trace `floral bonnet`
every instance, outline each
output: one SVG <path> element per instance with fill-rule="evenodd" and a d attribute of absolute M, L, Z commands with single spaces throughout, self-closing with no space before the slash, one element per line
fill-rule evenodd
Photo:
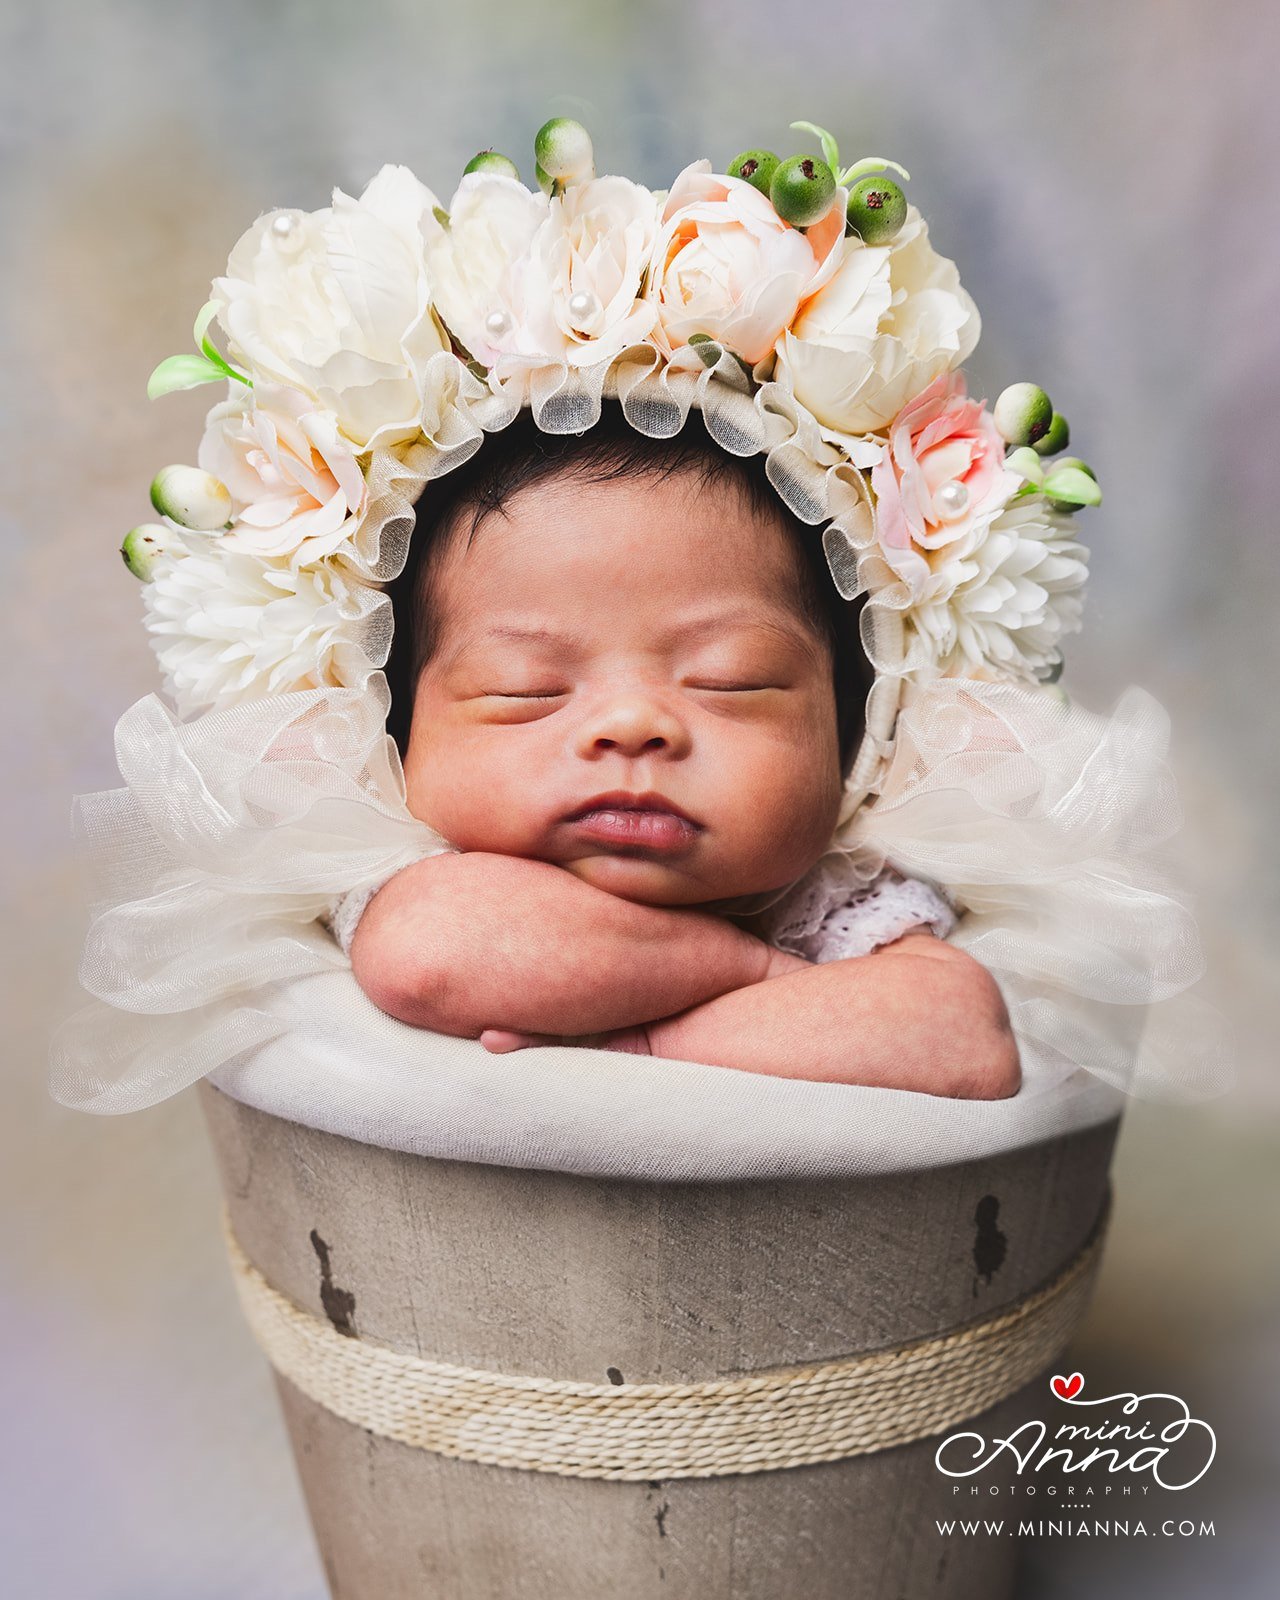
<path fill-rule="evenodd" d="M 1101 498 L 1092 470 L 1065 450 L 1068 426 L 1038 385 L 1013 383 L 990 409 L 968 396 L 960 365 L 977 345 L 981 320 L 952 262 L 934 252 L 924 220 L 875 156 L 844 167 L 827 132 L 799 122 L 823 152 L 781 159 L 766 149 L 743 152 L 719 172 L 705 159 L 688 165 L 664 194 L 620 176 L 595 176 L 591 139 L 579 123 L 555 118 L 535 138 L 537 188 L 525 187 L 513 162 L 491 150 L 474 157 L 446 204 L 402 166 L 385 166 L 356 200 L 335 189 L 331 207 L 267 212 L 240 238 L 195 325 L 196 353 L 163 360 L 149 382 L 151 396 L 215 382 L 228 391 L 209 413 L 195 466 L 167 466 L 153 479 L 151 501 L 163 520 L 133 529 L 121 552 L 144 586 L 145 623 L 169 692 L 183 718 L 293 691 L 336 685 L 361 692 L 387 660 L 393 626 L 385 586 L 406 564 L 415 502 L 428 480 L 460 463 L 526 406 L 546 432 L 580 432 L 595 424 L 608 395 L 641 433 L 668 437 L 698 408 L 713 439 L 735 455 L 765 454 L 769 480 L 800 519 L 820 527 L 831 575 L 843 597 L 866 596 L 861 632 L 876 676 L 844 816 L 873 789 L 904 695 L 939 676 L 1034 683 L 1057 678 L 1063 637 L 1079 628 L 1088 553 L 1076 537 L 1075 512 Z M 215 320 L 225 336 L 225 356 L 209 335 Z"/>

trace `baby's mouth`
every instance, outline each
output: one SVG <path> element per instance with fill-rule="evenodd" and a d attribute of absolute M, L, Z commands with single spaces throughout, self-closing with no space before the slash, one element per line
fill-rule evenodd
<path fill-rule="evenodd" d="M 565 821 L 577 836 L 622 852 L 670 854 L 688 848 L 703 830 L 701 826 L 660 795 L 648 793 L 635 795 L 617 793 L 595 797 L 566 816 Z"/>

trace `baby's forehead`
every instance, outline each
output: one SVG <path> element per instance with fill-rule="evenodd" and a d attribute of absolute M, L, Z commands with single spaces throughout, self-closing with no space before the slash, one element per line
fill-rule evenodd
<path fill-rule="evenodd" d="M 456 507 L 435 564 L 447 575 L 446 586 L 459 596 L 491 577 L 535 581 L 544 574 L 590 572 L 594 564 L 608 569 L 609 584 L 595 595 L 599 605 L 656 586 L 677 591 L 742 591 L 775 597 L 783 605 L 807 611 L 813 564 L 802 543 L 820 537 L 814 530 L 793 527 L 779 499 L 756 500 L 734 477 L 705 480 L 691 469 L 664 473 L 632 472 L 601 480 L 560 472 L 501 500 L 500 504 Z"/>

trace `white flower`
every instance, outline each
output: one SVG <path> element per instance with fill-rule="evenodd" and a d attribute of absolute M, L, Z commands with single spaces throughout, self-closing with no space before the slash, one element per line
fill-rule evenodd
<path fill-rule="evenodd" d="M 367 618 L 390 603 L 374 587 L 350 581 L 329 562 L 302 569 L 222 548 L 222 541 L 214 537 L 205 549 L 160 557 L 143 592 L 145 622 L 168 689 L 181 717 L 267 695 L 326 685 L 359 686 L 367 675 L 370 660 L 361 642 L 367 631 Z"/>
<path fill-rule="evenodd" d="M 658 201 L 648 190 L 623 178 L 607 177 L 576 184 L 554 199 L 530 192 L 509 176 L 483 171 L 465 175 L 450 204 L 448 224 L 433 220 L 426 230 L 428 266 L 441 319 L 468 354 L 499 376 L 549 363 L 585 366 L 607 361 L 629 345 L 641 342 L 654 324 L 655 308 L 638 297 L 657 228 Z"/>
<path fill-rule="evenodd" d="M 932 571 L 923 592 L 906 612 L 907 624 L 924 640 L 942 676 L 1037 678 L 1061 660 L 1061 639 L 1080 629 L 1089 552 L 1076 541 L 1073 516 L 1051 510 L 1039 494 L 1013 499 L 987 529 L 975 528 L 965 540 L 924 552 Z"/>
<path fill-rule="evenodd" d="M 464 176 L 450 203 L 447 226 L 430 217 L 424 225 L 427 264 L 439 317 L 470 356 L 489 368 L 505 353 L 546 353 L 542 346 L 553 337 L 546 306 L 540 319 L 529 314 L 526 283 L 532 239 L 548 213 L 549 201 L 542 193 L 533 194 L 515 179 L 483 170 Z"/>
<path fill-rule="evenodd" d="M 335 189 L 331 207 L 312 213 L 278 212 L 260 217 L 232 249 L 226 275 L 213 281 L 213 298 L 234 353 L 258 379 L 301 389 L 335 415 L 342 432 L 361 450 L 412 440 L 418 432 L 428 360 L 448 345 L 432 313 L 423 239 L 424 218 L 429 221 L 436 198 L 404 167 L 385 166 L 356 200 Z"/>
<path fill-rule="evenodd" d="M 839 261 L 838 246 L 844 232 L 843 200 L 820 221 L 803 232 L 783 222 L 767 197 L 743 180 L 712 173 L 709 161 L 701 160 L 683 169 L 665 200 L 660 230 L 653 252 L 647 291 L 659 311 L 653 339 L 670 356 L 696 335 L 710 336 L 752 366 L 769 355 L 782 332 L 791 322 L 801 304 L 827 281 Z"/>
<path fill-rule="evenodd" d="M 658 201 L 651 192 L 623 177 L 606 176 L 572 186 L 553 201 L 532 242 L 527 301 L 541 319 L 544 307 L 555 336 L 554 347 L 546 352 L 579 367 L 610 359 L 629 345 L 641 342 L 652 328 L 657 312 L 653 303 L 638 298 L 658 226 Z"/>
<path fill-rule="evenodd" d="M 353 535 L 367 498 L 366 483 L 352 444 L 340 432 L 336 417 L 299 390 L 259 380 L 252 393 L 239 384 L 229 398 L 210 410 L 198 457 L 200 466 L 220 478 L 229 488 L 234 506 L 233 529 L 222 537 L 221 547 L 267 557 L 288 557 L 294 566 L 309 564 L 331 554 Z"/>
<path fill-rule="evenodd" d="M 779 376 L 788 381 L 798 400 L 829 430 L 839 436 L 855 436 L 887 428 L 906 403 L 936 377 L 963 362 L 977 345 L 981 324 L 976 305 L 961 285 L 955 264 L 932 250 L 926 225 L 917 208 L 909 205 L 903 229 L 886 245 L 866 246 L 855 235 L 843 239 L 840 266 L 828 283 L 802 307 L 800 314 L 778 342 Z"/>

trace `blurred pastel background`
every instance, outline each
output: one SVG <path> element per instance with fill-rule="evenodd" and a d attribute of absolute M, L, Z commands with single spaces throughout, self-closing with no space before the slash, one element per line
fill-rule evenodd
<path fill-rule="evenodd" d="M 324 1591 L 266 1368 L 241 1325 L 221 1252 L 215 1174 L 191 1096 L 119 1121 L 81 1117 L 47 1100 L 44 1051 L 51 1018 L 71 1002 L 82 927 L 68 840 L 71 794 L 116 786 L 111 729 L 127 705 L 158 686 L 135 584 L 116 552 L 159 465 L 192 457 L 207 394 L 147 404 L 144 382 L 157 359 L 187 347 L 192 317 L 242 229 L 272 205 L 322 206 L 333 184 L 356 193 L 384 161 L 405 162 L 445 198 L 468 156 L 491 143 L 531 168 L 531 135 L 550 113 L 577 115 L 594 131 L 598 163 L 664 188 L 687 159 L 792 143 L 788 122 L 805 117 L 837 131 L 843 152 L 892 156 L 912 173 L 909 192 L 984 313 L 984 333 L 966 371 L 978 398 L 1024 377 L 1046 384 L 1106 489 L 1103 509 L 1084 514 L 1094 573 L 1085 636 L 1070 654 L 1065 686 L 1102 710 L 1135 681 L 1170 707 L 1186 817 L 1180 858 L 1199 898 L 1214 1001 L 1236 1022 L 1238 1079 L 1229 1095 L 1199 1108 L 1133 1107 L 1118 1155 L 1118 1211 L 1100 1292 L 1074 1358 L 1094 1382 L 1177 1391 L 1218 1429 L 1221 1454 L 1196 1503 L 1217 1524 L 1214 1540 L 1065 1542 L 1028 1551 L 1025 1596 L 1271 1599 L 1280 1583 L 1272 1526 L 1280 1485 L 1280 1087 L 1275 1063 L 1277 890 L 1271 807 L 1280 791 L 1276 444 L 1280 387 L 1280 146 L 1273 66 L 1280 38 L 1276 13 L 1246 0 L 1080 0 L 1072 6 L 1006 6 L 995 0 L 818 0 L 788 8 L 767 0 L 493 0 L 472 9 L 428 0 L 231 0 L 205 7 L 154 0 L 5 0 L 0 15 L 3 223 L 4 495 L 6 1057 L 0 1159 L 1 1587 L 16 1600 L 319 1600 Z"/>

